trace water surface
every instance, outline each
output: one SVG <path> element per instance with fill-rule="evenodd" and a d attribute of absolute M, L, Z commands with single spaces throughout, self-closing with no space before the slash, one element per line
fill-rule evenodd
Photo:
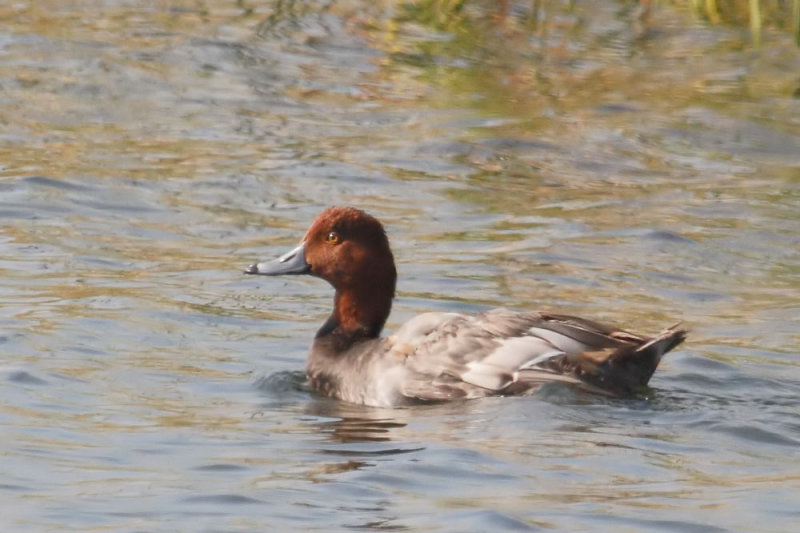
<path fill-rule="evenodd" d="M 800 366 L 797 347 L 800 340 L 800 55 L 787 34 L 767 30 L 761 50 L 750 49 L 746 32 L 729 26 L 710 26 L 671 5 L 658 5 L 646 13 L 631 2 L 528 2 L 231 2 L 17 2 L 0 8 L 0 468 L 3 531 L 269 531 L 273 530 L 544 531 L 789 531 L 800 521 Z M 329 312 L 332 293 L 319 279 L 255 279 L 239 273 L 248 263 L 278 255 L 297 242 L 315 213 L 329 204 L 357 204 L 385 221 L 401 274 L 390 330 L 415 313 L 433 309 L 472 312 L 498 305 L 561 310 L 653 333 L 681 319 L 693 330 L 688 341 L 665 360 L 644 397 L 609 401 L 549 385 L 529 398 L 502 398 L 401 410 L 366 409 L 316 397 L 301 377 L 310 337 Z"/>

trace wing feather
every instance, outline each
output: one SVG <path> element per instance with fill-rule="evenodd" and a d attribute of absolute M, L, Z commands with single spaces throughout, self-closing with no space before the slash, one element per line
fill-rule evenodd
<path fill-rule="evenodd" d="M 629 361 L 650 346 L 654 340 L 573 316 L 533 312 L 518 312 L 505 309 L 493 309 L 473 317 L 452 313 L 426 313 L 407 322 L 389 340 L 393 353 L 404 358 L 406 367 L 414 377 L 405 386 L 403 394 L 410 398 L 434 401 L 456 398 L 471 398 L 495 394 L 519 393 L 548 381 L 566 382 L 590 391 L 611 394 L 646 383 L 660 356 L 653 361 Z M 677 345 L 683 338 L 683 332 L 668 332 L 656 338 L 666 347 L 665 337 L 675 338 L 667 349 Z M 617 361 L 624 361 L 627 366 L 623 368 Z"/>

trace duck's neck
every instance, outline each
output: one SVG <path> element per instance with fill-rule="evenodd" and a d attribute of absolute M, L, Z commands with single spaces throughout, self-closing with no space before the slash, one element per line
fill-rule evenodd
<path fill-rule="evenodd" d="M 378 338 L 389 315 L 394 294 L 394 282 L 389 286 L 360 284 L 358 290 L 354 289 L 345 290 L 337 289 L 334 299 L 334 309 L 331 315 L 317 333 L 316 338 L 336 340 L 335 344 L 340 345 L 343 349 L 362 339 Z"/>

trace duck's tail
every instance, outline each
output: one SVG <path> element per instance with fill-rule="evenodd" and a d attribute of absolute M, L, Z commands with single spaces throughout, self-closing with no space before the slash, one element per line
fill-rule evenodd
<path fill-rule="evenodd" d="M 580 380 L 614 395 L 629 394 L 646 386 L 664 355 L 684 341 L 688 331 L 680 327 L 682 323 L 677 323 L 650 339 L 644 339 L 642 343 L 611 347 L 594 351 L 585 351 L 577 356 L 577 373 Z"/>

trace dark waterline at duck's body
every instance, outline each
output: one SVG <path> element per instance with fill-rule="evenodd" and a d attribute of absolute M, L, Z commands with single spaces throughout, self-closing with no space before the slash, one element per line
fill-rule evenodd
<path fill-rule="evenodd" d="M 525 393 L 546 382 L 561 381 L 588 391 L 611 395 L 624 395 L 646 386 L 662 356 L 684 340 L 686 331 L 672 326 L 652 339 L 574 316 L 495 309 L 473 316 L 441 312 L 421 314 L 405 323 L 391 337 L 379 337 L 390 311 L 396 283 L 394 259 L 384 229 L 378 220 L 356 208 L 336 207 L 325 210 L 316 218 L 298 247 L 274 261 L 250 265 L 245 273 L 265 275 L 309 274 L 327 280 L 335 289 L 333 313 L 315 335 L 306 369 L 311 385 L 325 395 L 356 403 L 379 406 L 399 406 L 415 403 Z"/>

